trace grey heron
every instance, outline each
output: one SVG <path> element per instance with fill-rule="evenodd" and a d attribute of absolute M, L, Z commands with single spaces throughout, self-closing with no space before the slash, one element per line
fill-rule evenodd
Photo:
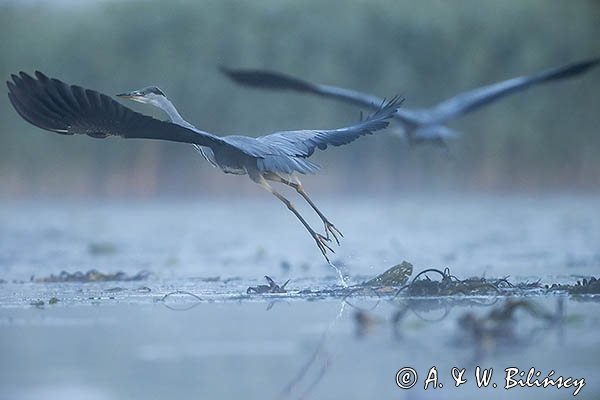
<path fill-rule="evenodd" d="M 297 174 L 311 174 L 319 171 L 319 166 L 308 159 L 316 149 L 325 150 L 328 145 L 337 146 L 348 144 L 356 139 L 387 127 L 389 120 L 403 100 L 395 97 L 388 101 L 383 101 L 374 113 L 353 126 L 329 130 L 304 130 L 277 132 L 270 135 L 255 137 L 237 135 L 219 136 L 198 129 L 184 119 L 160 89 L 154 86 L 118 95 L 121 97 L 152 105 L 161 108 L 168 116 L 171 122 L 160 120 L 135 112 L 104 94 L 50 78 L 36 70 L 35 78 L 23 72 L 11 76 L 12 80 L 7 82 L 9 99 L 18 114 L 28 122 L 42 129 L 62 134 L 85 134 L 94 138 L 105 138 L 111 136 L 126 138 L 153 139 L 193 144 L 213 166 L 217 166 L 225 173 L 244 175 L 267 190 L 286 205 L 312 236 L 325 259 L 329 262 L 327 251 L 335 252 L 328 244 L 332 236 L 338 244 L 341 233 L 316 206 L 305 191 Z M 324 236 L 314 230 L 297 210 L 289 200 L 272 187 L 269 181 L 288 185 L 304 198 L 321 219 L 325 227 Z"/>
<path fill-rule="evenodd" d="M 427 142 L 425 141 L 444 143 L 448 139 L 452 139 L 458 136 L 455 131 L 446 126 L 449 120 L 478 109 L 503 97 L 538 84 L 571 77 L 581 74 L 599 63 L 600 59 L 594 59 L 569 64 L 554 68 L 550 68 L 531 75 L 517 77 L 502 81 L 461 93 L 430 108 L 416 109 L 409 109 L 405 107 L 397 110 L 394 116 L 394 120 L 399 122 L 401 129 L 392 131 L 405 137 L 412 143 Z M 309 93 L 325 97 L 336 99 L 364 107 L 375 108 L 383 101 L 379 98 L 373 95 L 349 89 L 309 82 L 292 76 L 272 71 L 256 69 L 233 69 L 221 66 L 221 71 L 238 84 L 265 89 L 288 90 Z"/>

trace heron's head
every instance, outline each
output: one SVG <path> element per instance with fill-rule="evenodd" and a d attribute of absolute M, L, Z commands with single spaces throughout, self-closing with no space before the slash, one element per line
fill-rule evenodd
<path fill-rule="evenodd" d="M 143 103 L 147 103 L 156 105 L 160 100 L 162 98 L 166 98 L 166 97 L 162 90 L 155 86 L 151 86 L 139 90 L 135 90 L 130 92 L 125 93 L 117 94 L 117 97 L 123 98 Z"/>

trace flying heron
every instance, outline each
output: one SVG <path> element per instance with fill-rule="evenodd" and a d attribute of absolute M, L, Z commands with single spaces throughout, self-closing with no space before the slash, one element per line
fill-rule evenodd
<path fill-rule="evenodd" d="M 12 76 L 12 81 L 7 82 L 10 102 L 21 117 L 39 128 L 62 134 L 85 134 L 94 138 L 105 138 L 110 136 L 171 141 L 192 144 L 212 164 L 226 173 L 242 175 L 247 174 L 251 180 L 260 185 L 284 203 L 310 233 L 324 257 L 330 263 L 327 251 L 334 252 L 329 245 L 332 236 L 338 245 L 342 234 L 316 206 L 305 191 L 297 174 L 311 174 L 319 171 L 319 166 L 308 159 L 316 149 L 325 150 L 328 145 L 339 146 L 350 143 L 359 137 L 385 128 L 402 101 L 398 96 L 381 103 L 374 113 L 354 125 L 340 129 L 284 131 L 257 137 L 232 135 L 220 137 L 198 129 L 183 119 L 172 103 L 159 88 L 153 86 L 118 95 L 120 97 L 159 107 L 168 115 L 170 122 L 160 120 L 135 112 L 104 94 L 50 78 L 36 70 L 35 78 L 23 72 Z M 307 202 L 321 219 L 325 227 L 324 236 L 314 230 L 297 210 L 290 201 L 271 186 L 269 181 L 284 184 L 296 190 Z"/>
<path fill-rule="evenodd" d="M 416 143 L 429 141 L 444 144 L 447 139 L 452 139 L 458 136 L 457 132 L 447 127 L 446 123 L 452 119 L 475 110 L 511 94 L 538 84 L 571 77 L 581 74 L 599 63 L 600 59 L 593 59 L 569 64 L 555 68 L 549 68 L 535 74 L 513 78 L 461 93 L 430 108 L 418 109 L 401 108 L 396 111 L 394 118 L 400 125 L 400 129 L 392 130 L 395 134 L 407 137 L 410 143 Z M 221 67 L 221 71 L 238 84 L 266 89 L 289 90 L 308 93 L 331 98 L 374 109 L 383 101 L 376 96 L 349 89 L 326 85 L 313 83 L 280 73 L 266 70 L 252 69 L 232 69 L 225 67 Z"/>

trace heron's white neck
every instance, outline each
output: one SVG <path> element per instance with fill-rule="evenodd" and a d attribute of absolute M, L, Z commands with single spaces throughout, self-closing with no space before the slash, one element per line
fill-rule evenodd
<path fill-rule="evenodd" d="M 163 110 L 168 116 L 171 122 L 184 127 L 189 128 L 197 132 L 207 135 L 212 136 L 210 133 L 201 131 L 185 120 L 181 116 L 173 104 L 166 97 L 158 96 L 152 99 L 151 104 Z M 193 146 L 207 161 L 215 167 L 218 166 L 215 160 L 213 152 L 210 148 L 194 144 Z"/>
<path fill-rule="evenodd" d="M 171 122 L 175 123 L 182 126 L 193 128 L 195 128 L 194 126 L 185 120 L 183 118 L 179 113 L 173 104 L 166 97 L 158 96 L 153 99 L 152 104 L 158 107 L 164 111 L 168 116 Z"/>

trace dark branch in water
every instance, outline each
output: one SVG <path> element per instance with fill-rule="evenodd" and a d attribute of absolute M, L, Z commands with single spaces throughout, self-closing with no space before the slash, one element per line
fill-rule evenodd
<path fill-rule="evenodd" d="M 257 293 L 255 294 L 274 293 L 288 293 L 285 289 L 286 285 L 290 282 L 289 278 L 284 284 L 280 286 L 274 282 L 274 280 L 268 276 L 264 276 L 268 283 L 268 285 L 260 285 L 253 287 L 249 287 L 246 292 L 248 294 Z"/>
<path fill-rule="evenodd" d="M 165 307 L 175 311 L 187 311 L 194 308 L 200 304 L 203 300 L 202 298 L 188 291 L 178 290 L 166 294 L 160 299 L 156 300 L 164 303 Z M 167 298 L 175 295 L 181 295 L 190 296 L 198 301 L 192 303 L 181 308 L 174 307 L 166 303 Z"/>
<path fill-rule="evenodd" d="M 588 279 L 584 278 L 580 281 L 578 281 L 573 285 L 565 284 L 567 285 L 554 284 L 550 285 L 546 285 L 546 289 L 550 292 L 559 291 L 565 291 L 570 294 L 573 295 L 600 294 L 600 279 L 593 277 Z"/>

